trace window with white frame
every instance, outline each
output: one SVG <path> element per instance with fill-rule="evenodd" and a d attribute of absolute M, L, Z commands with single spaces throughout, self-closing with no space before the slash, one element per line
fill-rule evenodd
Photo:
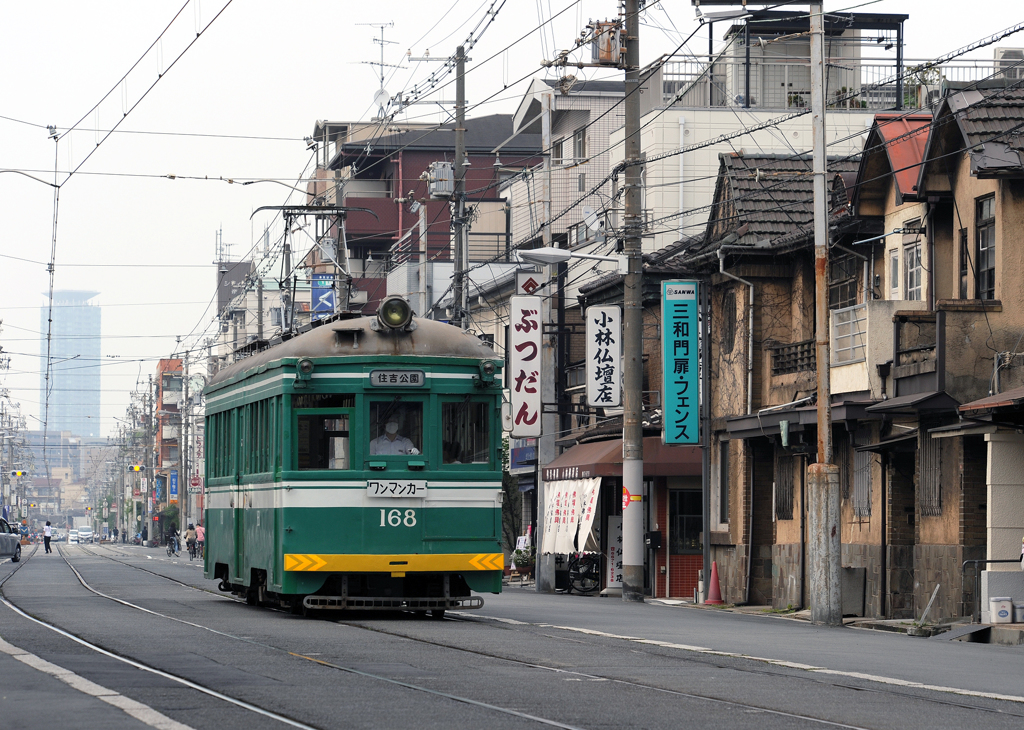
<path fill-rule="evenodd" d="M 915 219 L 904 224 L 903 245 L 904 275 L 904 300 L 922 300 L 922 270 L 922 251 L 919 219 Z"/>
<path fill-rule="evenodd" d="M 895 300 L 900 298 L 900 267 L 899 262 L 900 258 L 898 249 L 891 249 L 889 252 L 889 269 L 890 291 L 890 299 Z"/>
<path fill-rule="evenodd" d="M 575 131 L 573 135 L 573 156 L 575 161 L 578 162 L 583 161 L 586 157 L 586 128 L 585 127 Z"/>
<path fill-rule="evenodd" d="M 551 161 L 552 165 L 559 165 L 563 164 L 563 146 L 564 140 L 560 139 L 553 143 L 551 150 Z"/>
<path fill-rule="evenodd" d="M 976 260 L 977 270 L 976 299 L 989 300 L 995 299 L 995 233 L 994 196 L 987 196 L 976 201 L 976 245 L 977 255 Z"/>

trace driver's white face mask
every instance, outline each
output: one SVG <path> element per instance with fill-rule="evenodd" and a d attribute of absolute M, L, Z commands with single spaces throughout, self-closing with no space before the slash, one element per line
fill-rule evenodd
<path fill-rule="evenodd" d="M 398 424 L 394 421 L 386 423 L 385 429 L 386 433 L 391 434 L 396 434 L 398 430 Z"/>

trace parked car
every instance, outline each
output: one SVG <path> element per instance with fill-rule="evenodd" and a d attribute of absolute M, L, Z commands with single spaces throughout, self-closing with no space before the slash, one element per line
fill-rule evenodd
<path fill-rule="evenodd" d="M 0 559 L 5 559 L 9 558 L 13 562 L 19 562 L 21 557 L 21 537 L 17 527 L 12 527 L 6 520 L 0 519 Z"/>
<path fill-rule="evenodd" d="M 71 529 L 68 534 L 68 544 L 77 544 L 79 541 L 79 533 L 77 529 Z"/>
<path fill-rule="evenodd" d="M 78 530 L 78 543 L 90 543 L 94 542 L 94 533 L 91 527 L 80 527 Z"/>

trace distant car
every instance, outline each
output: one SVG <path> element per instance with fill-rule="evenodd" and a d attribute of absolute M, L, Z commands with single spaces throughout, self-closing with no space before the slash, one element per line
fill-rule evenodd
<path fill-rule="evenodd" d="M 68 544 L 75 544 L 79 543 L 79 531 L 76 529 L 71 529 L 68 534 Z"/>
<path fill-rule="evenodd" d="M 21 537 L 17 527 L 12 527 L 6 520 L 0 519 L 0 559 L 5 559 L 9 558 L 13 562 L 19 562 L 21 558 Z"/>
<path fill-rule="evenodd" d="M 80 527 L 78 530 L 78 543 L 90 543 L 94 542 L 94 533 L 91 527 Z"/>

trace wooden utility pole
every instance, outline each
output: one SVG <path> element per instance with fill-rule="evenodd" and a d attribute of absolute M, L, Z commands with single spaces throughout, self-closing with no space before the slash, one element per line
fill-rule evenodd
<path fill-rule="evenodd" d="M 815 328 L 817 383 L 817 463 L 808 466 L 808 479 L 811 573 L 810 587 L 811 619 L 813 623 L 842 626 L 841 585 L 841 529 L 838 467 L 833 464 L 829 345 L 828 218 L 826 190 L 826 172 L 823 7 L 821 1 L 810 3 L 811 87 L 813 162 L 813 189 L 816 308 Z"/>
<path fill-rule="evenodd" d="M 642 359 L 642 240 L 640 107 L 639 0 L 625 0 L 625 181 L 624 252 L 628 260 L 628 271 L 624 281 L 623 342 L 624 369 L 623 386 L 623 440 L 622 597 L 624 601 L 640 602 L 644 600 L 643 486 L 642 387 L 643 364 Z"/>

